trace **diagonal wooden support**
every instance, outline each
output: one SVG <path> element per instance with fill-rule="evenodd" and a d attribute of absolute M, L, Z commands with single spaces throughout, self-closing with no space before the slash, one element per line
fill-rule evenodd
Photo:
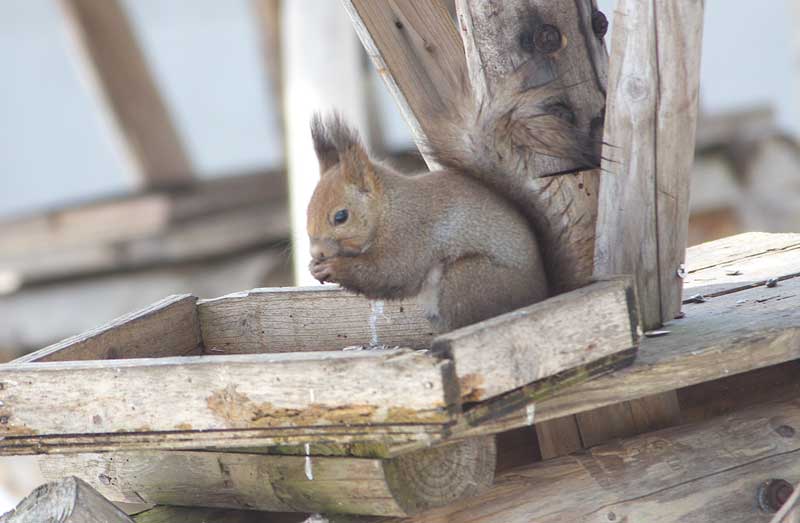
<path fill-rule="evenodd" d="M 126 150 L 143 185 L 150 186 L 168 186 L 190 182 L 192 178 L 192 167 L 176 129 L 149 69 L 132 27 L 119 0 L 61 0 L 60 4 L 75 38 L 79 54 L 96 86 L 96 90 Z"/>

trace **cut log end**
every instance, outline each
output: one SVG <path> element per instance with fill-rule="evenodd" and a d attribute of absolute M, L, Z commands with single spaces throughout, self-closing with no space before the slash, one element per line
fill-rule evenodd
<path fill-rule="evenodd" d="M 430 449 L 401 456 L 386 463 L 384 468 L 387 482 L 395 497 L 396 501 L 406 514 L 415 514 L 427 509 L 446 505 L 458 499 L 476 495 L 493 484 L 496 461 L 496 448 L 494 436 L 471 438 L 459 443 Z"/>

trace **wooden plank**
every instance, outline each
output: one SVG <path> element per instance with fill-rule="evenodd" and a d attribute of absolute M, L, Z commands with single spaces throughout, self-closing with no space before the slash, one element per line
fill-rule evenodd
<path fill-rule="evenodd" d="M 81 480 L 71 477 L 57 482 L 46 484 L 38 488 L 20 503 L 15 510 L 4 515 L 0 515 L 0 523 L 133 523 L 133 520 Z"/>
<path fill-rule="evenodd" d="M 281 59 L 283 67 L 285 130 L 287 169 L 290 180 L 290 207 L 295 285 L 318 285 L 308 270 L 310 250 L 306 229 L 307 207 L 319 178 L 319 170 L 308 125 L 314 112 L 336 111 L 343 115 L 352 126 L 361 130 L 361 137 L 369 138 L 367 130 L 365 70 L 362 51 L 346 14 L 337 2 L 312 0 L 293 0 L 281 4 Z"/>
<path fill-rule="evenodd" d="M 368 0 L 342 0 L 343 4 L 351 18 L 363 45 L 396 102 L 409 126 L 418 148 L 425 143 L 426 129 L 434 123 L 432 116 L 446 110 L 455 98 L 453 94 L 461 92 L 463 79 L 467 77 L 463 47 L 454 24 L 443 2 L 436 0 L 397 0 L 390 2 L 375 2 Z M 436 165 L 427 157 L 427 164 L 433 169 Z"/>
<path fill-rule="evenodd" d="M 450 333 L 437 337 L 432 348 L 433 353 L 444 355 L 454 361 L 463 402 L 478 402 L 494 397 L 558 373 L 637 346 L 638 342 L 638 318 L 631 279 L 620 278 L 594 284 Z"/>
<path fill-rule="evenodd" d="M 109 118 L 144 185 L 157 186 L 184 184 L 192 179 L 192 166 L 166 106 L 159 93 L 133 29 L 120 2 L 116 0 L 97 2 L 90 0 L 62 0 L 58 2 L 63 8 L 78 49 L 78 53 L 95 86 L 95 90 L 107 110 Z"/>
<path fill-rule="evenodd" d="M 759 406 L 699 424 L 676 427 L 594 448 L 582 453 L 543 462 L 517 469 L 499 477 L 494 487 L 485 493 L 409 519 L 384 521 L 415 523 L 474 523 L 496 521 L 507 523 L 542 523 L 619 521 L 644 522 L 705 521 L 769 522 L 771 515 L 758 512 L 754 499 L 758 485 L 769 477 L 793 478 L 800 474 L 800 441 L 787 427 L 797 427 L 800 422 L 800 408 L 795 400 Z"/>
<path fill-rule="evenodd" d="M 5 361 L 53 343 L 82 331 L 90 330 L 116 317 L 147 306 L 167 295 L 191 292 L 201 296 L 217 296 L 237 290 L 262 285 L 277 285 L 289 283 L 289 279 L 278 273 L 285 261 L 282 249 L 277 247 L 199 263 L 182 263 L 168 266 L 52 283 L 28 287 L 10 295 L 0 296 L 0 350 Z M 74 304 L 80 304 L 80 314 L 76 314 Z"/>
<path fill-rule="evenodd" d="M 463 497 L 476 494 L 490 485 L 494 476 L 495 452 L 493 440 L 482 438 L 462 444 L 426 450 L 385 461 L 374 459 L 279 456 L 206 452 L 139 452 L 51 456 L 40 459 L 46 478 L 57 478 L 67 474 L 77 474 L 110 500 L 120 502 L 280 511 L 325 512 L 383 515 L 410 515 L 424 509 L 443 505 Z"/>
<path fill-rule="evenodd" d="M 115 435 L 155 435 L 170 431 L 196 432 L 267 428 L 272 429 L 335 426 L 357 433 L 369 432 L 372 424 L 389 426 L 403 424 L 442 425 L 451 419 L 450 409 L 457 398 L 451 363 L 407 350 L 243 355 L 210 357 L 195 357 L 32 363 L 14 363 L 0 366 L 0 436 L 0 448 L 13 447 L 15 437 L 59 437 L 66 441 L 96 435 L 113 440 Z M 236 433 L 219 433 L 221 437 L 235 437 Z"/>
<path fill-rule="evenodd" d="M 18 364 L 32 362 L 92 360 L 114 360 L 131 358 L 181 356 L 197 352 L 201 344 L 200 326 L 195 305 L 198 298 L 191 295 L 174 295 L 166 298 L 144 309 L 118 318 L 104 325 L 90 331 L 67 339 L 18 359 L 13 363 Z"/>
<path fill-rule="evenodd" d="M 624 0 L 617 5 L 610 71 L 608 105 L 604 141 L 610 145 L 603 148 L 605 174 L 601 180 L 595 263 L 596 275 L 635 273 L 642 311 L 642 323 L 645 329 L 652 329 L 676 316 L 680 310 L 682 280 L 679 269 L 684 262 L 688 218 L 689 174 L 692 164 L 699 83 L 699 72 L 704 6 L 702 2 L 678 1 L 662 4 L 654 1 Z"/>
<path fill-rule="evenodd" d="M 211 354 L 313 351 L 334 350 L 350 346 L 371 345 L 401 346 L 418 349 L 429 348 L 434 336 L 429 322 L 425 318 L 421 307 L 414 301 L 372 302 L 336 287 L 312 287 L 308 288 L 288 288 L 256 289 L 215 299 L 202 300 L 197 304 L 206 351 Z"/>
<path fill-rule="evenodd" d="M 565 390 L 556 396 L 535 404 L 536 422 L 569 415 L 648 396 L 800 358 L 800 278 L 791 278 L 775 288 L 759 287 L 715 298 L 704 303 L 684 305 L 686 317 L 667 326 L 668 335 L 652 338 L 641 338 L 637 360 L 630 367 Z M 528 425 L 528 415 L 524 407 L 513 413 L 464 434 L 481 433 Z"/>

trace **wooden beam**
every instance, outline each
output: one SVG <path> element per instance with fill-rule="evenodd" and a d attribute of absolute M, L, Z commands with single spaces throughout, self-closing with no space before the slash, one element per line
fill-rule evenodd
<path fill-rule="evenodd" d="M 0 523 L 134 523 L 127 515 L 104 498 L 84 482 L 74 477 L 70 477 L 63 480 L 43 485 L 35 490 L 17 506 L 15 510 L 4 515 L 0 515 Z"/>
<path fill-rule="evenodd" d="M 345 434 L 362 434 L 388 427 L 412 433 L 449 423 L 457 392 L 451 363 L 406 350 L 374 351 L 246 355 L 207 357 L 192 356 L 167 358 L 8 364 L 0 368 L 0 436 L 0 449 L 12 453 L 18 436 L 38 440 L 45 446 L 54 441 L 85 441 L 108 442 L 130 440 L 166 443 L 170 436 L 189 435 L 214 431 L 223 439 L 236 438 L 238 430 L 265 429 L 275 434 L 303 432 L 302 428 L 338 430 Z M 285 443 L 281 437 L 275 443 Z"/>
<path fill-rule="evenodd" d="M 168 186 L 190 182 L 192 178 L 192 166 L 167 108 L 159 93 L 133 29 L 119 0 L 98 2 L 91 0 L 61 0 L 60 2 L 82 58 L 111 121 L 143 184 L 149 186 Z"/>
<path fill-rule="evenodd" d="M 467 76 L 463 47 L 454 24 L 443 2 L 436 0 L 398 0 L 391 2 L 375 2 L 368 0 L 342 0 L 343 4 L 351 18 L 360 39 L 376 68 L 399 107 L 410 128 L 415 141 L 419 147 L 425 142 L 426 128 L 434 123 L 432 116 L 447 109 L 462 88 L 460 83 Z M 432 169 L 437 166 L 427 157 L 426 161 Z"/>
<path fill-rule="evenodd" d="M 606 175 L 602 177 L 594 272 L 599 275 L 635 273 L 642 311 L 642 322 L 646 330 L 657 328 L 662 322 L 672 320 L 680 311 L 682 279 L 688 219 L 689 175 L 693 157 L 698 98 L 704 3 L 686 0 L 663 3 L 652 0 L 621 0 L 617 6 L 611 60 L 608 105 L 604 141 L 609 144 L 604 149 Z"/>
<path fill-rule="evenodd" d="M 309 129 L 312 114 L 317 111 L 336 111 L 343 115 L 354 127 L 363 131 L 367 130 L 365 71 L 362 51 L 346 14 L 338 3 L 330 1 L 321 3 L 317 0 L 294 0 L 281 3 L 281 61 L 283 65 L 283 81 L 285 98 L 283 104 L 286 126 L 285 134 L 290 193 L 290 204 L 295 285 L 318 285 L 308 271 L 310 256 L 306 229 L 307 207 L 319 177 L 319 169 Z M 367 138 L 369 133 L 362 132 L 362 137 Z"/>
<path fill-rule="evenodd" d="M 109 360 L 132 358 L 180 356 L 198 352 L 202 343 L 198 318 L 195 305 L 197 298 L 191 295 L 174 295 L 166 298 L 142 310 L 123 316 L 93 330 L 67 339 L 17 359 L 15 363 L 43 362 L 50 361 Z"/>
<path fill-rule="evenodd" d="M 796 478 L 800 473 L 800 439 L 793 437 L 794 429 L 800 425 L 800 409 L 797 399 L 785 402 L 762 405 L 698 424 L 680 426 L 604 445 L 573 456 L 564 457 L 513 470 L 499 477 L 494 487 L 485 493 L 409 519 L 380 521 L 398 523 L 478 523 L 500 521 L 507 523 L 542 523 L 620 521 L 665 523 L 679 521 L 769 522 L 771 515 L 760 512 L 754 500 L 759 484 L 771 477 Z M 331 523 L 337 523 L 336 517 L 331 517 Z"/>
<path fill-rule="evenodd" d="M 495 447 L 492 439 L 482 438 L 465 443 L 424 450 L 390 460 L 319 457 L 272 456 L 238 453 L 196 452 L 142 452 L 62 455 L 41 458 L 42 468 L 46 478 L 57 478 L 75 473 L 112 501 L 119 502 L 278 511 L 325 512 L 376 515 L 411 515 L 430 508 L 444 505 L 462 497 L 474 495 L 491 485 L 495 466 Z"/>

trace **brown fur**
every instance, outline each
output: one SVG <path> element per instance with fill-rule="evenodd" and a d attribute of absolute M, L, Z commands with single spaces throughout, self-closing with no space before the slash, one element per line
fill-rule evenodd
<path fill-rule="evenodd" d="M 314 133 L 322 174 L 308 209 L 308 230 L 312 247 L 311 273 L 319 280 L 334 282 L 373 299 L 398 299 L 421 295 L 430 319 L 439 331 L 448 331 L 544 299 L 548 292 L 536 240 L 525 218 L 503 198 L 482 184 L 450 169 L 408 177 L 371 161 L 353 132 L 334 118 L 329 126 L 318 127 Z M 333 217 L 341 209 L 349 210 L 348 222 L 334 226 Z"/>

